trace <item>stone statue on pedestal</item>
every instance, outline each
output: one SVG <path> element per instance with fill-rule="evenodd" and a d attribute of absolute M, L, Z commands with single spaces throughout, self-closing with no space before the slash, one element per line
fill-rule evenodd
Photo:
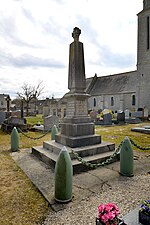
<path fill-rule="evenodd" d="M 61 132 L 55 135 L 55 140 L 47 142 L 43 142 L 43 148 L 41 149 L 40 147 L 32 148 L 32 153 L 34 154 L 44 161 L 48 162 L 53 165 L 56 160 L 56 156 L 61 150 L 65 146 L 70 155 L 72 163 L 74 174 L 88 169 L 85 165 L 75 159 L 74 155 L 72 152 L 72 150 L 77 153 L 82 157 L 86 157 L 86 161 L 96 163 L 101 162 L 110 156 L 112 150 L 114 150 L 115 146 L 113 143 L 101 143 L 101 136 L 96 134 L 94 124 L 91 120 L 91 118 L 88 114 L 88 105 L 87 101 L 89 96 L 86 92 L 85 64 L 84 63 L 84 54 L 83 43 L 79 42 L 79 35 L 81 34 L 81 30 L 76 27 L 73 30 L 72 36 L 75 40 L 70 44 L 69 53 L 69 60 L 68 87 L 70 91 L 65 95 L 67 102 L 66 115 L 63 120 L 61 124 Z"/>
<path fill-rule="evenodd" d="M 94 125 L 91 121 L 91 119 L 88 113 L 88 109 L 87 100 L 89 96 L 86 92 L 86 82 L 85 73 L 84 54 L 83 43 L 79 42 L 79 35 L 81 34 L 81 30 L 79 28 L 75 27 L 73 30 L 72 36 L 75 41 L 70 44 L 69 57 L 69 66 L 68 83 L 68 87 L 70 90 L 65 96 L 67 99 L 67 106 L 66 115 L 61 125 L 61 134 L 55 135 L 55 141 L 63 145 L 71 147 L 77 147 L 101 143 L 101 137 L 94 134 Z"/>
<path fill-rule="evenodd" d="M 83 43 L 81 42 L 79 42 L 79 35 L 81 34 L 81 30 L 79 28 L 75 27 L 73 31 L 72 36 L 74 39 L 74 43 L 73 41 L 70 45 L 69 56 L 69 66 L 68 83 L 68 87 L 72 93 L 73 92 L 80 93 L 85 92 L 86 85 L 85 72 L 84 56 L 84 52 Z"/>

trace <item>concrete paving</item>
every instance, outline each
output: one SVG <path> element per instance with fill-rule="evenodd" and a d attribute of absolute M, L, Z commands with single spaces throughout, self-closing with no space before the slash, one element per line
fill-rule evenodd
<path fill-rule="evenodd" d="M 126 215 L 123 217 L 123 218 L 127 225 L 141 225 L 141 223 L 139 223 L 138 212 L 139 214 L 139 207 L 136 207 L 135 209 L 131 211 Z"/>
<path fill-rule="evenodd" d="M 54 193 L 55 189 L 54 184 L 54 169 L 44 163 L 38 159 L 31 153 L 31 149 L 23 149 L 17 152 L 12 152 L 11 155 L 18 165 L 25 173 L 37 188 L 42 194 L 49 203 L 53 210 L 58 211 L 72 205 L 77 205 L 82 199 L 87 197 L 91 195 L 91 193 L 97 193 L 99 188 L 105 186 L 110 181 L 120 180 L 126 178 L 119 174 L 119 168 L 120 166 L 119 161 L 115 162 L 104 167 L 102 167 L 79 174 L 73 176 L 73 196 L 72 201 L 68 204 L 59 204 L 55 202 L 54 197 Z M 141 157 L 140 153 L 135 157 L 134 164 L 134 174 L 135 176 L 139 174 L 144 173 L 150 172 L 149 157 Z"/>

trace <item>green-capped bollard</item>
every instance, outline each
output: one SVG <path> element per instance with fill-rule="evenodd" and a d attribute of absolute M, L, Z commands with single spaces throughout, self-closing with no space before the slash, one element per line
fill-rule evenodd
<path fill-rule="evenodd" d="M 70 201 L 71 201 L 72 197 L 72 183 L 73 171 L 71 159 L 69 154 L 66 148 L 67 147 L 63 147 L 60 153 L 59 154 L 58 158 L 56 162 L 55 169 L 55 200 L 58 202 L 62 203 L 66 203 Z"/>
<path fill-rule="evenodd" d="M 12 152 L 18 151 L 19 147 L 19 135 L 17 130 L 16 127 L 14 127 L 11 133 L 11 151 L 14 151 Z"/>
<path fill-rule="evenodd" d="M 126 176 L 133 176 L 133 152 L 130 141 L 128 137 L 124 137 L 126 138 L 124 139 L 120 153 L 120 174 Z"/>
<path fill-rule="evenodd" d="M 55 124 L 52 128 L 51 133 L 51 140 L 55 140 L 55 135 L 58 134 L 58 130 L 56 125 Z"/>

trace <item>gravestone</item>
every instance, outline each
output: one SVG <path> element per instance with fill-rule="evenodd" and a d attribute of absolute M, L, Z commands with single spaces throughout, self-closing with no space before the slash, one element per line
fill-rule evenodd
<path fill-rule="evenodd" d="M 46 116 L 50 115 L 50 107 L 46 106 L 44 106 L 43 109 L 43 117 L 48 117 Z"/>
<path fill-rule="evenodd" d="M 134 111 L 136 112 L 132 112 L 131 117 L 139 118 L 143 118 L 143 111 Z"/>
<path fill-rule="evenodd" d="M 51 130 L 51 129 L 55 124 L 58 128 L 59 124 L 59 120 L 58 116 L 55 116 L 51 115 L 43 118 L 44 120 L 44 131 L 46 131 Z"/>
<path fill-rule="evenodd" d="M 103 125 L 112 125 L 112 115 L 109 113 L 105 114 L 103 116 Z"/>
<path fill-rule="evenodd" d="M 148 117 L 148 108 L 144 107 L 143 112 L 144 115 L 143 115 L 146 120 Z"/>
<path fill-rule="evenodd" d="M 2 130 L 5 131 L 12 131 L 13 127 L 16 127 L 21 129 L 22 131 L 27 130 L 27 128 L 26 119 L 24 118 L 13 117 L 9 117 L 7 120 L 6 118 L 2 124 Z"/>
<path fill-rule="evenodd" d="M 118 124 L 124 124 L 125 122 L 125 113 L 123 111 L 119 111 L 117 114 L 117 120 Z"/>
<path fill-rule="evenodd" d="M 97 116 L 97 112 L 95 111 L 91 111 L 90 114 L 91 119 L 94 123 L 96 120 Z"/>
<path fill-rule="evenodd" d="M 125 119 L 128 119 L 130 117 L 130 113 L 129 109 L 127 109 L 124 111 L 125 115 Z"/>
<path fill-rule="evenodd" d="M 24 118 L 12 117 L 11 116 L 8 120 L 8 124 L 12 124 L 16 125 L 16 124 L 20 125 L 24 125 L 25 123 L 25 122 Z"/>
<path fill-rule="evenodd" d="M 6 117 L 6 113 L 2 111 L 1 113 L 0 111 L 0 124 L 2 124 L 2 121 L 3 123 Z"/>

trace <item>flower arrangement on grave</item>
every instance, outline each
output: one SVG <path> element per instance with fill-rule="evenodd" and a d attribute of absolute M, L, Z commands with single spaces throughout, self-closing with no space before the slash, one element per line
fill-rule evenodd
<path fill-rule="evenodd" d="M 119 213 L 120 215 L 119 208 L 113 203 L 110 203 L 106 204 L 100 204 L 98 207 L 98 217 L 96 219 L 96 225 L 119 225 L 123 224 L 125 225 L 125 223 L 121 220 L 118 218 Z"/>
<path fill-rule="evenodd" d="M 140 207 L 139 212 L 139 222 L 144 225 L 149 225 L 150 223 L 150 199 L 148 200 L 143 201 L 143 202 Z"/>

